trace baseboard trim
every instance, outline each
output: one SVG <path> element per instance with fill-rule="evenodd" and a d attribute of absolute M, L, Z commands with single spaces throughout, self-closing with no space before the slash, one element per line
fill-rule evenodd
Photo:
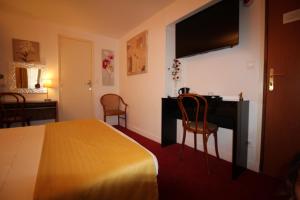
<path fill-rule="evenodd" d="M 159 137 L 157 137 L 142 129 L 130 124 L 127 124 L 127 128 L 147 138 L 160 144 L 161 144 L 161 138 Z"/>

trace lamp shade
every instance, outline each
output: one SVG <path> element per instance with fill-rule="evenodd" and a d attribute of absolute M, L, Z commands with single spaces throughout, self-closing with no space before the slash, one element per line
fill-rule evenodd
<path fill-rule="evenodd" d="M 47 88 L 51 88 L 52 86 L 52 80 L 50 79 L 46 79 L 45 81 L 44 79 L 43 86 L 43 87 Z"/>

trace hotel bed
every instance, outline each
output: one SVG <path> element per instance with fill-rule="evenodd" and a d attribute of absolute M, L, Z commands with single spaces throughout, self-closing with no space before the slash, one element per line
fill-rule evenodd
<path fill-rule="evenodd" d="M 136 142 L 119 131 L 101 121 L 93 120 L 76 121 L 53 123 L 45 125 L 5 129 L 0 129 L 0 198 L 1 200 L 66 199 L 145 199 L 158 199 L 158 195 L 156 177 L 158 170 L 157 160 L 154 155 Z"/>

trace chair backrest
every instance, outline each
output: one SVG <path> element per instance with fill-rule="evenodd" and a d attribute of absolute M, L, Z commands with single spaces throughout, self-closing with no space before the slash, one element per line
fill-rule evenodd
<path fill-rule="evenodd" d="M 18 93 L 8 92 L 4 92 L 6 93 L 0 93 L 0 118 L 1 122 L 6 121 L 4 120 L 11 119 L 13 122 L 14 120 L 16 121 L 18 117 L 24 117 L 24 109 L 26 101 L 25 97 L 22 94 Z"/>
<path fill-rule="evenodd" d="M 198 128 L 198 123 L 195 123 L 195 128 L 194 128 L 190 126 L 192 122 L 204 121 L 203 122 L 203 130 L 205 130 L 207 126 L 207 122 L 206 117 L 207 119 L 207 114 L 208 104 L 206 98 L 197 94 L 189 93 L 185 94 L 183 94 L 179 95 L 177 99 L 178 103 L 182 116 L 182 123 L 184 128 L 191 130 L 193 130 L 197 132 Z"/>
<path fill-rule="evenodd" d="M 115 94 L 106 94 L 101 97 L 100 101 L 102 105 L 105 110 L 116 110 L 120 109 L 120 103 L 122 100 L 122 99 L 119 95 Z"/>

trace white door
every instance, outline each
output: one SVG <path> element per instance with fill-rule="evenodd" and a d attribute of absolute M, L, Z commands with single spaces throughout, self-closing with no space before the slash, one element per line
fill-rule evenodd
<path fill-rule="evenodd" d="M 92 107 L 92 84 L 91 80 L 92 76 L 93 52 L 93 46 L 92 42 L 88 41 L 59 36 L 59 55 L 60 83 L 59 120 L 61 121 L 77 119 L 87 119 L 94 118 Z"/>

